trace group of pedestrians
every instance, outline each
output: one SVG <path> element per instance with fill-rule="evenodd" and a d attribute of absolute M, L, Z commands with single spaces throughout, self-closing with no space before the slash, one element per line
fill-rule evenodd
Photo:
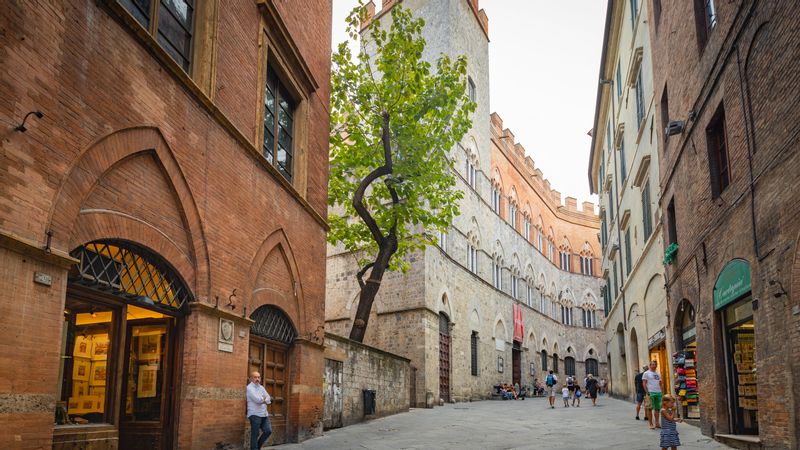
<path fill-rule="evenodd" d="M 636 413 L 635 420 L 640 420 L 640 413 L 643 402 L 645 410 L 645 418 L 648 422 L 650 429 L 660 429 L 660 447 L 664 450 L 668 448 L 675 450 L 681 445 L 675 422 L 682 422 L 681 418 L 677 417 L 676 402 L 672 396 L 663 394 L 664 389 L 663 382 L 660 375 L 657 371 L 657 361 L 651 361 L 648 366 L 644 366 L 641 371 L 635 376 L 636 396 Z"/>
<path fill-rule="evenodd" d="M 565 407 L 573 406 L 574 407 L 580 407 L 580 400 L 584 396 L 592 400 L 592 406 L 597 406 L 596 402 L 600 389 L 600 383 L 590 374 L 584 379 L 582 385 L 578 383 L 574 376 L 568 376 L 559 389 L 559 380 L 552 370 L 550 370 L 545 380 L 546 390 L 551 408 L 555 408 L 555 401 L 556 393 L 560 390 Z"/>

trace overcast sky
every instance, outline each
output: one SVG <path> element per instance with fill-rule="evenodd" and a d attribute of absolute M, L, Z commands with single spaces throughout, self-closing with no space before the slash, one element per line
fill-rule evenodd
<path fill-rule="evenodd" d="M 603 34 L 606 2 L 601 0 L 480 0 L 480 7 L 486 10 L 489 19 L 490 85 L 491 111 L 499 113 L 505 127 L 509 128 L 550 182 L 552 187 L 566 196 L 578 197 L 578 203 L 585 200 L 598 201 L 589 191 L 587 169 L 591 138 L 586 134 L 592 126 Z M 359 2 L 355 0 L 333 0 L 333 46 L 346 39 L 344 17 Z"/>

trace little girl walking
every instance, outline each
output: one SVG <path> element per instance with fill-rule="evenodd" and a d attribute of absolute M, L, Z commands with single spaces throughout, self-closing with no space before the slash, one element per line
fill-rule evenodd
<path fill-rule="evenodd" d="M 675 399 L 669 395 L 663 396 L 663 406 L 661 410 L 662 424 L 660 438 L 660 447 L 664 450 L 671 447 L 671 450 L 676 450 L 678 446 L 680 446 L 679 434 L 676 428 L 676 422 L 682 422 L 682 419 L 675 416 Z"/>

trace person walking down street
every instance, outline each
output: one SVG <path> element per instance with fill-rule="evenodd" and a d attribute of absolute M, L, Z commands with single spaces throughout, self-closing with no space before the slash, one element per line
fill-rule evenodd
<path fill-rule="evenodd" d="M 576 390 L 575 388 L 574 396 L 572 402 L 572 406 L 575 406 L 580 407 L 580 400 L 583 394 L 583 390 L 582 392 L 580 385 L 576 385 Z M 575 405 L 576 399 L 577 401 L 577 405 Z"/>
<path fill-rule="evenodd" d="M 553 372 L 553 370 L 550 370 L 547 376 L 546 381 L 546 385 L 548 394 L 549 402 L 551 409 L 554 408 L 555 397 L 556 393 L 556 384 L 558 380 L 557 376 Z"/>
<path fill-rule="evenodd" d="M 606 382 L 605 378 L 600 378 L 599 383 L 599 393 L 602 394 L 606 393 Z"/>
<path fill-rule="evenodd" d="M 635 409 L 636 413 L 635 420 L 640 420 L 640 410 L 645 396 L 645 392 L 642 384 L 642 380 L 643 372 L 647 370 L 647 366 L 643 366 L 641 371 L 637 371 L 637 374 L 635 376 L 636 400 L 636 407 Z M 645 410 L 645 414 L 646 418 L 649 416 L 647 410 Z"/>
<path fill-rule="evenodd" d="M 586 390 L 589 396 L 592 400 L 593 406 L 597 406 L 596 401 L 598 393 L 599 386 L 598 385 L 598 380 L 594 379 L 592 374 L 588 374 L 586 381 Z"/>
<path fill-rule="evenodd" d="M 259 372 L 253 371 L 250 376 L 250 382 L 246 388 L 247 414 L 251 428 L 250 450 L 260 450 L 271 434 L 272 429 L 267 410 L 267 405 L 271 404 L 271 398 L 266 390 L 261 384 L 261 377 Z"/>
<path fill-rule="evenodd" d="M 564 407 L 569 407 L 570 392 L 568 386 L 564 385 L 562 389 L 562 396 L 564 403 Z"/>
<path fill-rule="evenodd" d="M 681 418 L 676 417 L 674 409 L 675 409 L 675 399 L 669 395 L 663 396 L 663 409 L 661 410 L 662 422 L 662 427 L 660 435 L 660 447 L 665 450 L 669 447 L 672 450 L 676 450 L 678 446 L 680 446 L 679 434 L 676 427 L 676 422 L 682 422 Z"/>
<path fill-rule="evenodd" d="M 650 428 L 661 428 L 660 419 L 660 415 L 663 391 L 662 386 L 662 381 L 658 372 L 656 371 L 657 367 L 657 362 L 654 360 L 649 363 L 649 370 L 642 375 L 642 384 L 643 388 L 651 400 L 652 415 L 654 418 L 653 424 L 651 424 Z"/>
<path fill-rule="evenodd" d="M 568 375 L 566 379 L 566 385 L 569 391 L 569 396 L 571 400 L 574 400 L 574 395 L 576 384 L 573 376 Z"/>

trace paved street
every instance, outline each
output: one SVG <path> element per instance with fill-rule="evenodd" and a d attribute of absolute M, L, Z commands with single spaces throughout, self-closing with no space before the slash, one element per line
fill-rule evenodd
<path fill-rule="evenodd" d="M 300 444 L 283 445 L 276 448 L 321 449 L 422 449 L 430 448 L 475 449 L 545 448 L 572 449 L 651 449 L 659 447 L 659 433 L 648 429 L 646 422 L 633 420 L 633 407 L 630 403 L 601 396 L 596 407 L 592 407 L 590 402 L 583 402 L 580 408 L 564 408 L 563 404 L 553 409 L 548 409 L 546 398 L 537 398 L 520 401 L 487 401 L 453 404 L 433 409 L 415 409 L 409 412 L 326 432 L 323 437 L 312 439 Z M 677 424 L 683 449 L 720 449 L 729 448 L 701 435 L 699 428 L 685 424 Z"/>

